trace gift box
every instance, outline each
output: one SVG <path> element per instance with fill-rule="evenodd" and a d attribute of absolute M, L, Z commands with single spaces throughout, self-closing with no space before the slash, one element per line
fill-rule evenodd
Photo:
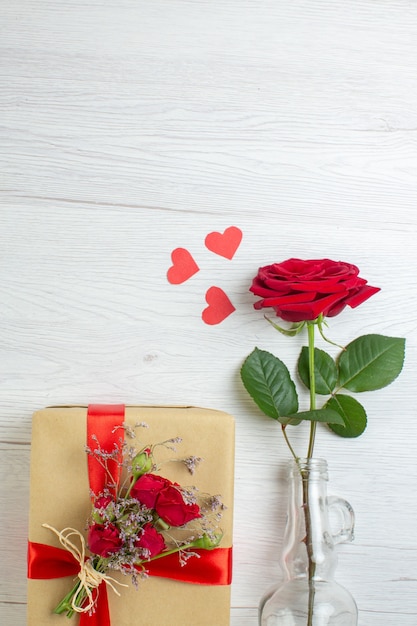
<path fill-rule="evenodd" d="M 220 523 L 223 534 L 220 546 L 208 551 L 201 551 L 201 559 L 192 556 L 183 567 L 178 567 L 179 574 L 150 574 L 148 578 L 140 581 L 137 590 L 131 583 L 129 578 L 118 572 L 110 574 L 128 587 L 119 587 L 120 597 L 111 589 L 107 589 L 110 626 L 225 626 L 230 624 L 230 602 L 234 451 L 234 419 L 229 415 L 220 411 L 191 407 L 155 407 L 131 406 L 123 408 L 123 421 L 133 428 L 135 424 L 144 423 L 148 426 L 137 430 L 137 439 L 131 443 L 139 448 L 147 444 L 156 444 L 179 436 L 182 440 L 178 447 L 177 457 L 195 456 L 204 459 L 192 477 L 182 463 L 172 462 L 173 452 L 168 448 L 158 445 L 158 461 L 163 463 L 161 475 L 181 485 L 194 485 L 201 492 L 220 496 L 226 508 Z M 58 559 L 68 560 L 56 535 L 42 525 L 47 524 L 59 530 L 70 527 L 86 534 L 87 521 L 91 511 L 91 484 L 86 451 L 87 435 L 87 407 L 48 407 L 34 414 L 32 429 L 28 567 L 28 626 L 55 626 L 67 624 L 88 624 L 91 617 L 74 615 L 69 621 L 65 616 L 53 614 L 53 610 L 72 587 L 77 576 L 71 568 L 67 576 L 51 559 L 50 549 L 57 551 Z M 112 417 L 105 427 L 111 431 Z M 97 626 L 105 626 L 95 615 Z M 183 576 L 192 578 L 191 582 L 182 580 Z"/>

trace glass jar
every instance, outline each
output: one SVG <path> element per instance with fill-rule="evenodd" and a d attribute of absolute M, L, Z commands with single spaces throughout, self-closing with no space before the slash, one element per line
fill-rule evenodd
<path fill-rule="evenodd" d="M 327 462 L 322 459 L 310 458 L 291 462 L 289 476 L 289 492 L 287 521 L 283 545 L 281 563 L 285 578 L 282 584 L 269 591 L 262 599 L 259 610 L 259 626 L 357 626 L 357 607 L 350 593 L 335 581 L 334 574 L 337 563 L 335 544 L 353 540 L 354 512 L 349 503 L 342 499 L 327 495 Z M 342 528 L 335 534 L 330 525 L 330 517 L 333 513 L 340 518 Z"/>

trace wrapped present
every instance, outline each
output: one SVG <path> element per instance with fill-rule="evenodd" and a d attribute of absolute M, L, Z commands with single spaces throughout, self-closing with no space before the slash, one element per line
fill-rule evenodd
<path fill-rule="evenodd" d="M 31 463 L 28 565 L 28 626 L 55 626 L 67 624 L 92 626 L 227 626 L 230 622 L 230 601 L 234 454 L 234 419 L 221 411 L 190 407 L 119 406 L 53 407 L 36 412 L 33 418 Z M 157 446 L 159 473 L 173 484 L 196 486 L 198 493 L 220 495 L 225 506 L 220 523 L 223 535 L 219 544 L 209 550 L 195 549 L 192 556 L 181 562 L 177 554 L 145 562 L 148 576 L 135 587 L 124 573 L 111 571 L 111 584 L 101 580 L 93 611 L 76 614 L 69 621 L 65 616 L 54 614 L 54 610 L 80 577 L 80 563 L 85 562 L 84 553 L 76 560 L 71 547 L 62 543 L 56 532 L 76 528 L 85 539 L 93 500 L 102 487 L 103 469 L 95 456 L 86 454 L 86 446 L 94 447 L 96 441 L 103 451 L 114 445 L 115 433 L 120 441 L 120 432 L 143 423 L 147 425 L 136 430 L 136 439 L 131 443 L 140 449 L 144 444 L 156 445 L 172 438 L 180 438 L 176 458 L 200 458 L 204 460 L 191 477 L 183 463 L 175 462 L 171 446 Z M 120 479 L 119 470 L 114 466 L 115 481 Z"/>

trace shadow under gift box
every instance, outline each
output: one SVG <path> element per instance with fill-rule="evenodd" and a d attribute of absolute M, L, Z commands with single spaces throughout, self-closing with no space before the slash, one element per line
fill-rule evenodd
<path fill-rule="evenodd" d="M 87 407 L 51 407 L 36 412 L 33 417 L 31 459 L 29 541 L 59 547 L 58 538 L 41 524 L 47 523 L 60 531 L 67 527 L 75 528 L 84 534 L 91 509 L 87 466 L 86 433 Z M 149 428 L 139 428 L 131 444 L 139 450 L 144 446 L 160 443 L 174 437 L 181 437 L 182 443 L 177 445 L 177 454 L 159 445 L 155 453 L 158 463 L 174 458 L 181 459 L 192 455 L 204 459 L 192 477 L 182 463 L 168 462 L 161 468 L 161 475 L 184 486 L 195 485 L 201 493 L 219 495 L 226 507 L 221 522 L 223 537 L 219 548 L 231 548 L 232 540 L 234 469 L 234 419 L 221 411 L 191 407 L 159 407 L 127 406 L 125 410 L 125 422 L 132 427 L 137 423 L 145 422 Z M 230 622 L 230 584 L 215 585 L 187 583 L 154 576 L 139 582 L 139 588 L 135 590 L 129 578 L 116 572 L 109 573 L 129 587 L 120 588 L 120 597 L 108 588 L 111 626 L 228 626 Z M 53 614 L 53 610 L 74 584 L 71 577 L 42 580 L 28 579 L 28 626 L 54 626 L 78 623 L 79 617 L 75 616 L 69 621 L 65 616 Z"/>

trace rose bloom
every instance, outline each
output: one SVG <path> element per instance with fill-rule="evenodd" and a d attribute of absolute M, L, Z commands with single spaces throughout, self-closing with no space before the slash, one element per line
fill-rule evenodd
<path fill-rule="evenodd" d="M 274 309 L 278 317 L 290 322 L 297 322 L 315 320 L 321 315 L 331 317 L 337 315 L 348 305 L 353 308 L 359 305 L 381 289 L 368 285 L 366 280 L 359 277 L 359 269 L 354 265 L 339 261 L 333 261 L 329 259 L 305 260 L 291 258 L 283 262 L 261 267 L 253 281 L 250 290 L 253 294 L 262 298 L 253 305 L 255 309 L 270 308 Z"/>
<path fill-rule="evenodd" d="M 143 528 L 143 532 L 136 543 L 136 546 L 143 549 L 146 549 L 148 553 L 148 558 L 151 558 L 161 553 L 166 547 L 164 539 L 162 535 L 153 527 L 151 523 L 146 523 Z"/>
<path fill-rule="evenodd" d="M 174 527 L 181 526 L 194 519 L 201 517 L 199 505 L 195 504 L 190 504 L 186 503 L 178 487 L 173 484 L 166 487 L 160 492 L 155 505 L 156 511 L 163 521 Z"/>
<path fill-rule="evenodd" d="M 118 552 L 122 548 L 123 543 L 120 537 L 118 528 L 112 524 L 94 524 L 89 528 L 88 535 L 88 546 L 91 552 L 102 557 L 107 557 L 114 553 Z"/>
<path fill-rule="evenodd" d="M 130 493 L 131 497 L 138 500 L 142 504 L 150 509 L 156 508 L 155 507 L 156 500 L 161 490 L 167 486 L 173 484 L 168 479 L 151 473 L 147 473 L 139 477 L 132 489 Z"/>

